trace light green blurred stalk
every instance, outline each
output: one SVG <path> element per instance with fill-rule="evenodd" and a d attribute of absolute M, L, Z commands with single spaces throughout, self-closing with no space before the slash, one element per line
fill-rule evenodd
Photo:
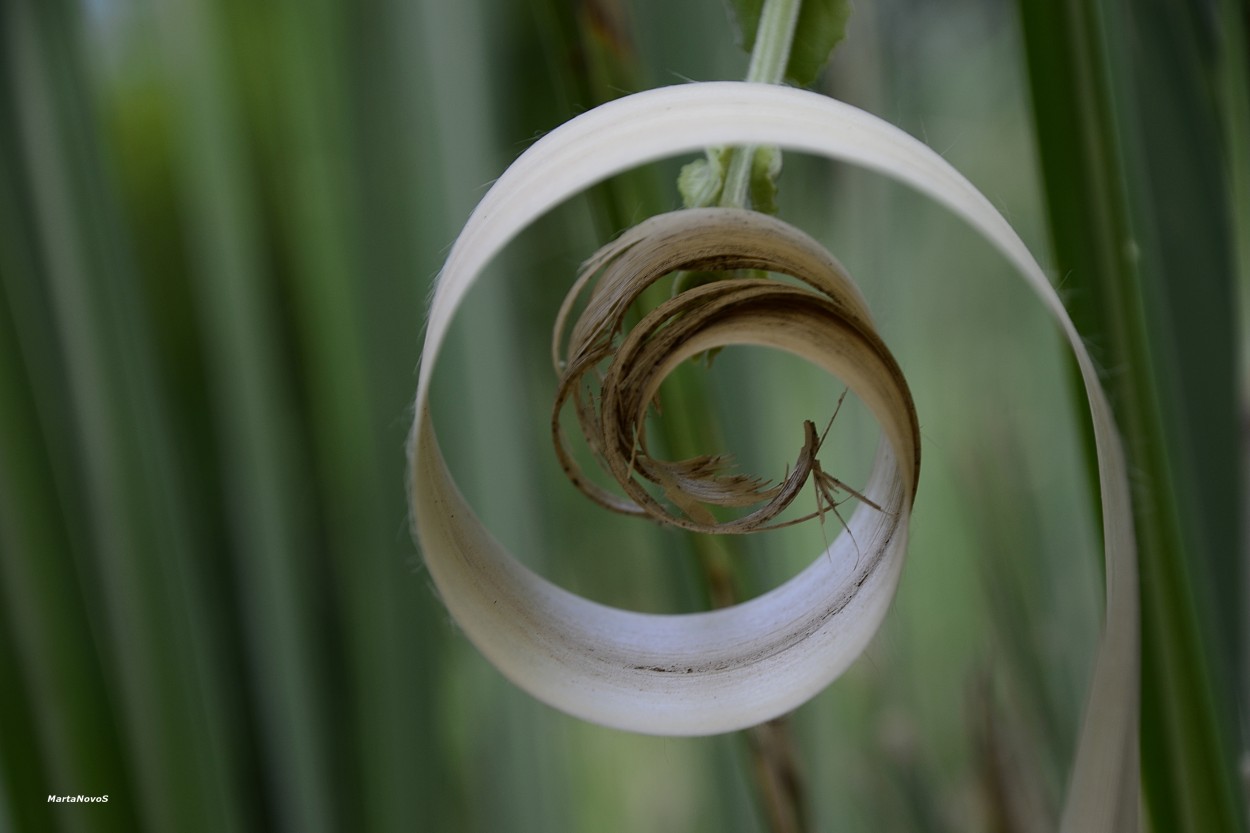
<path fill-rule="evenodd" d="M 297 450 L 298 414 L 289 377 L 284 373 L 275 323 L 279 317 L 264 289 L 263 241 L 257 207 L 249 187 L 250 173 L 237 99 L 231 95 L 225 60 L 228 54 L 218 6 L 197 0 L 152 5 L 172 102 L 175 174 L 185 198 L 193 260 L 192 285 L 203 328 L 210 395 L 220 439 L 218 466 L 229 519 L 229 546 L 241 584 L 240 601 L 247 662 L 253 681 L 260 732 L 260 758 L 273 779 L 271 800 L 278 823 L 287 829 L 330 830 L 342 811 L 342 794 L 333 787 L 329 733 L 334 718 L 329 706 L 313 608 L 315 598 L 309 558 L 314 549 L 308 491 L 310 471 Z"/>
<path fill-rule="evenodd" d="M 373 318 L 366 314 L 370 293 L 394 294 L 377 279 L 400 283 L 410 278 L 394 267 L 369 280 L 379 262 L 368 258 L 367 230 L 377 221 L 368 189 L 356 183 L 366 159 L 382 164 L 394 145 L 375 145 L 387 134 L 384 126 L 370 133 L 355 129 L 359 101 L 383 97 L 356 76 L 371 60 L 369 42 L 353 43 L 348 35 L 359 21 L 353 6 L 327 2 L 277 4 L 267 26 L 276 49 L 263 51 L 258 64 L 273 75 L 282 94 L 265 98 L 251 116 L 261 127 L 267 169 L 280 196 L 276 239 L 289 263 L 288 292 L 293 301 L 301 358 L 307 369 L 307 414 L 316 453 L 315 472 L 346 654 L 345 707 L 352 733 L 339 739 L 354 767 L 348 778 L 339 767 L 334 783 L 350 807 L 342 811 L 369 830 L 405 830 L 436 820 L 438 803 L 419 747 L 430 742 L 411 651 L 403 634 L 416 631 L 411 594 L 402 591 L 403 548 L 396 546 L 394 519 L 403 510 L 395 487 L 397 468 L 382 461 L 395 454 L 394 433 L 386 431 L 385 407 L 395 414 L 401 400 L 387 390 L 397 368 L 379 344 L 366 338 L 371 328 L 397 318 L 403 307 Z M 373 366 L 389 367 L 392 376 L 370 375 Z"/>

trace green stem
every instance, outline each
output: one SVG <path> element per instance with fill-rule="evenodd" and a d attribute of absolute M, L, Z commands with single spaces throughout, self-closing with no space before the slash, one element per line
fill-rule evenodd
<path fill-rule="evenodd" d="M 799 833 L 806 829 L 804 789 L 787 717 L 783 717 L 746 730 L 745 734 L 754 764 L 754 773 L 770 829 L 777 833 Z M 746 80 L 750 82 L 778 84 L 784 79 L 802 0 L 766 0 L 762 11 Z M 676 387 L 678 403 L 670 402 L 663 425 L 663 435 L 671 455 L 688 458 L 702 452 L 695 445 L 696 438 L 719 433 L 702 378 Z M 722 536 L 692 536 L 691 545 L 698 558 L 711 603 L 718 608 L 737 602 L 732 558 L 734 547 Z M 722 207 L 749 208 L 749 192 L 756 147 L 748 146 L 728 149 L 727 170 L 720 201 Z"/>
<path fill-rule="evenodd" d="M 789 59 L 801 5 L 801 0 L 766 0 L 761 16 L 746 80 L 754 83 L 780 84 L 784 78 Z"/>
<path fill-rule="evenodd" d="M 746 79 L 749 82 L 779 84 L 784 80 L 802 0 L 766 0 L 762 11 Z M 749 146 L 730 149 L 726 176 L 719 204 L 724 207 L 748 208 L 750 179 L 755 148 Z"/>
<path fill-rule="evenodd" d="M 576 38 L 584 53 L 579 56 L 598 70 L 590 76 L 557 68 L 555 73 L 568 84 L 574 79 L 587 79 L 588 86 L 567 90 L 582 104 L 613 98 L 615 89 L 643 87 L 621 21 L 612 17 L 610 27 L 578 26 L 558 4 L 545 5 L 553 55 L 570 53 L 568 42 Z M 805 828 L 804 800 L 795 747 L 782 719 L 743 732 L 752 760 L 758 799 L 773 833 L 801 833 Z M 665 414 L 660 423 L 664 452 L 673 460 L 704 454 L 708 441 L 719 444 L 719 425 L 711 403 L 706 378 L 693 373 L 665 389 Z M 750 81 L 779 83 L 785 74 L 801 0 L 765 0 L 748 75 Z M 724 536 L 686 535 L 687 545 L 698 561 L 709 603 L 716 608 L 734 604 L 742 597 L 734 582 L 737 574 L 734 542 Z M 664 202 L 651 180 L 621 177 L 592 192 L 592 199 L 610 234 L 621 230 L 642 204 L 654 210 Z M 753 149 L 741 148 L 732 153 L 731 171 L 738 169 L 735 201 L 722 200 L 722 204 L 747 207 Z M 653 308 L 669 297 L 667 288 L 656 284 L 640 299 L 644 308 Z M 614 79 L 611 86 L 601 83 L 604 78 Z"/>

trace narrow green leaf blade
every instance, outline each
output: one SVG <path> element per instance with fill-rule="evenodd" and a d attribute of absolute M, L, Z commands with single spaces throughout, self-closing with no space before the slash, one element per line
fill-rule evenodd
<path fill-rule="evenodd" d="M 1142 484 L 1135 520 L 1142 547 L 1143 662 L 1142 669 L 1142 773 L 1153 828 L 1161 830 L 1244 830 L 1235 796 L 1230 738 L 1235 721 L 1225 700 L 1235 622 L 1235 508 L 1239 503 L 1235 464 L 1226 450 L 1235 445 L 1232 357 L 1232 275 L 1215 117 L 1206 90 L 1205 32 L 1199 17 L 1183 3 L 1152 2 L 1150 14 L 1135 14 L 1126 4 L 1110 0 L 1102 5 L 1020 3 L 1041 159 L 1056 260 L 1080 331 L 1096 345 L 1102 365 L 1117 370 L 1108 377 L 1109 393 L 1121 418 L 1128 454 Z M 1164 51 L 1171 57 L 1164 68 L 1147 57 Z"/>

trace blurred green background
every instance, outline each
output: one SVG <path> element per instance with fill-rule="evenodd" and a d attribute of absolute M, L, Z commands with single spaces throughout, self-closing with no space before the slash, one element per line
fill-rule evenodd
<path fill-rule="evenodd" d="M 0 27 L 0 831 L 753 831 L 769 829 L 744 736 L 664 740 L 603 729 L 560 715 L 507 684 L 469 645 L 442 608 L 408 533 L 403 456 L 427 293 L 450 243 L 487 186 L 535 137 L 609 97 L 652 86 L 743 77 L 747 62 L 720 1 L 384 0 L 4 0 Z M 877 176 L 788 153 L 780 185 L 781 216 L 825 242 L 858 279 L 913 389 L 926 445 L 909 555 L 897 601 L 871 648 L 844 677 L 791 717 L 811 830 L 1038 831 L 1054 829 L 1101 617 L 1099 521 L 1084 454 L 1082 406 L 1057 332 L 998 254 L 930 202 Z M 1078 309 L 1100 291 L 1067 253 L 1100 245 L 1065 237 L 1054 206 L 1094 204 L 1067 150 L 1094 142 L 1077 116 L 1049 118 L 1090 91 L 1127 188 L 1110 185 L 1138 236 L 1112 255 L 1141 266 L 1150 348 L 1130 347 L 1155 374 L 1178 516 L 1176 573 L 1143 573 L 1181 612 L 1160 626 L 1194 667 L 1155 657 L 1147 602 L 1145 773 L 1156 830 L 1242 829 L 1233 762 L 1245 736 L 1245 576 L 1237 421 L 1246 375 L 1235 331 L 1245 324 L 1248 237 L 1245 9 L 1236 4 L 1148 2 L 1131 21 L 1116 0 L 1091 5 L 1092 46 L 1071 36 L 1072 3 L 888 0 L 857 5 L 847 35 L 815 87 L 896 123 L 937 149 L 1000 207 Z M 435 419 L 461 486 L 495 533 L 536 569 L 580 594 L 633 609 L 675 611 L 706 607 L 706 590 L 683 535 L 602 513 L 563 480 L 546 438 L 554 382 L 547 343 L 554 313 L 581 260 L 629 224 L 679 205 L 675 174 L 687 157 L 621 177 L 558 209 L 520 237 L 468 298 L 436 377 Z M 825 421 L 842 387 L 785 357 L 727 350 L 707 381 L 723 441 L 753 470 L 779 477 L 802 441 L 802 420 Z M 764 591 L 800 569 L 837 529 L 810 525 L 745 540 L 735 574 L 744 594 Z M 853 403 L 839 417 L 821 462 L 849 483 L 864 476 L 876 434 Z M 1095 311 L 1081 324 L 1112 379 L 1132 375 Z M 1156 726 L 1193 704 L 1204 732 Z M 48 794 L 109 795 L 107 806 L 47 803 Z M 1177 771 L 1189 771 L 1219 795 L 1205 802 Z M 1133 472 L 1148 492 L 1158 471 L 1141 461 Z M 1196 679 L 1193 698 L 1157 681 Z"/>

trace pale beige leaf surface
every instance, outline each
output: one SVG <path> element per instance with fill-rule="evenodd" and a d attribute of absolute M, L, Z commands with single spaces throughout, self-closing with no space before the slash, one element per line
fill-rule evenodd
<path fill-rule="evenodd" d="M 724 610 L 678 616 L 649 615 L 608 608 L 574 596 L 524 568 L 483 529 L 457 490 L 440 453 L 427 401 L 434 365 L 459 301 L 482 270 L 515 235 L 551 207 L 610 175 L 655 159 L 721 145 L 775 145 L 851 162 L 909 184 L 956 212 L 1006 256 L 1062 329 L 1081 369 L 1095 430 L 1105 535 L 1107 612 L 1062 826 L 1071 831 L 1136 831 L 1138 682 L 1137 566 L 1125 467 L 1112 416 L 1089 355 L 1039 265 L 1007 222 L 980 193 L 936 153 L 893 126 L 846 104 L 800 90 L 732 82 L 717 82 L 660 89 L 627 96 L 579 116 L 538 140 L 500 177 L 475 210 L 449 254 L 431 303 L 410 444 L 412 506 L 417 539 L 445 604 L 474 644 L 516 684 L 569 713 L 611 726 L 661 734 L 706 734 L 753 725 L 798 706 L 840 674 L 864 648 L 887 610 L 902 566 L 911 494 L 904 451 L 909 427 L 872 389 L 865 365 L 832 359 L 841 347 L 814 331 L 803 355 L 842 378 L 868 405 L 882 426 L 883 443 L 865 491 L 885 512 L 861 504 L 847 522 L 861 548 L 876 555 L 857 561 L 847 533 L 797 577 L 761 597 Z M 733 341 L 792 349 L 775 343 L 775 326 L 709 333 L 698 346 L 703 351 Z"/>

